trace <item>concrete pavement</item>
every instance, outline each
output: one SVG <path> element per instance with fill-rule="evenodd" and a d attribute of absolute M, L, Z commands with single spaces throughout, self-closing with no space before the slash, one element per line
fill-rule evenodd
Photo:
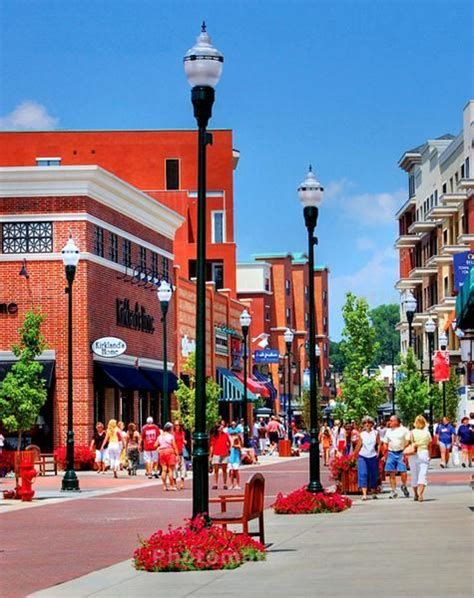
<path fill-rule="evenodd" d="M 429 486 L 424 503 L 420 504 L 408 499 L 389 500 L 387 492 L 377 501 L 362 502 L 356 497 L 352 509 L 340 514 L 297 516 L 279 516 L 266 511 L 266 533 L 270 546 L 266 562 L 248 563 L 234 571 L 175 573 L 148 573 L 134 571 L 130 559 L 66 583 L 32 594 L 33 598 L 124 598 L 138 595 L 142 597 L 233 596 L 250 598 L 260 596 L 303 598 L 316 596 L 354 598 L 373 596 L 380 598 L 397 598 L 403 596 L 464 598 L 472 594 L 473 580 L 473 557 L 472 492 L 465 484 L 457 486 Z"/>

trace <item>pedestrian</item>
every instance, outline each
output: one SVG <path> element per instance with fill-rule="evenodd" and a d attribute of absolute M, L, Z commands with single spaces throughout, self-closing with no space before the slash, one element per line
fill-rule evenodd
<path fill-rule="evenodd" d="M 415 418 L 414 427 L 410 434 L 410 443 L 404 450 L 405 455 L 408 455 L 411 474 L 411 484 L 414 494 L 414 501 L 422 502 L 425 489 L 427 482 L 427 475 L 430 458 L 430 446 L 432 439 L 426 419 L 421 414 Z"/>
<path fill-rule="evenodd" d="M 435 434 L 439 444 L 441 456 L 440 467 L 443 468 L 448 467 L 448 464 L 451 450 L 456 439 L 456 432 L 448 417 L 444 416 L 440 424 L 437 426 Z"/>
<path fill-rule="evenodd" d="M 457 437 L 461 451 L 461 462 L 463 468 L 472 467 L 472 463 L 474 455 L 474 425 L 469 425 L 469 417 L 465 416 L 461 419 L 461 423 L 457 431 Z"/>
<path fill-rule="evenodd" d="M 319 442 L 322 447 L 323 455 L 323 460 L 324 466 L 328 466 L 329 462 L 330 455 L 332 443 L 331 431 L 327 424 L 324 424 L 320 431 L 319 438 Z"/>
<path fill-rule="evenodd" d="M 382 419 L 377 427 L 378 435 L 379 433 L 380 442 L 383 442 L 387 429 L 387 424 L 385 420 L 383 419 Z"/>
<path fill-rule="evenodd" d="M 216 424 L 212 429 L 210 435 L 210 460 L 214 475 L 214 482 L 213 489 L 218 489 L 219 469 L 222 473 L 223 483 L 223 489 L 227 491 L 227 471 L 231 442 L 229 434 L 225 432 L 223 424 Z M 239 437 L 238 435 L 233 437 Z"/>
<path fill-rule="evenodd" d="M 277 420 L 276 416 L 271 416 L 270 422 L 267 427 L 268 436 L 270 444 L 269 451 L 269 455 L 273 455 L 274 452 L 278 445 L 280 424 Z"/>
<path fill-rule="evenodd" d="M 171 490 L 176 491 L 175 478 L 174 471 L 179 457 L 178 450 L 174 436 L 172 433 L 173 429 L 173 425 L 171 422 L 167 422 L 164 426 L 164 428 L 158 439 L 158 444 L 159 460 L 162 472 L 161 475 L 162 479 L 163 489 L 165 491 Z"/>
<path fill-rule="evenodd" d="M 358 445 L 360 434 L 359 427 L 357 423 L 358 422 L 352 421 L 351 424 L 351 432 L 350 436 L 351 450 L 350 452 L 354 452 L 357 445 Z M 372 424 L 373 426 L 373 421 Z"/>
<path fill-rule="evenodd" d="M 126 433 L 125 424 L 123 421 L 118 421 L 117 425 L 120 431 L 122 438 L 120 458 L 120 470 L 127 469 L 128 465 L 127 455 L 126 451 L 125 442 Z"/>
<path fill-rule="evenodd" d="M 0 434 L 0 456 L 2 455 L 5 442 L 5 438 L 1 432 Z"/>
<path fill-rule="evenodd" d="M 358 485 L 362 492 L 362 500 L 367 501 L 367 493 L 371 491 L 374 499 L 378 498 L 377 494 L 378 478 L 378 456 L 380 441 L 379 433 L 374 429 L 374 420 L 367 416 L 362 419 L 363 430 L 358 435 L 357 443 L 354 450 L 354 454 L 357 458 Z"/>
<path fill-rule="evenodd" d="M 343 454 L 349 456 L 352 452 L 351 436 L 352 434 L 352 424 L 348 424 L 350 423 L 344 425 L 345 437 L 345 443 L 344 447 Z"/>
<path fill-rule="evenodd" d="M 268 442 L 268 438 L 267 425 L 266 427 L 265 422 L 262 417 L 259 422 L 258 431 L 258 435 L 260 454 L 265 456 L 267 449 Z"/>
<path fill-rule="evenodd" d="M 158 463 L 158 454 L 157 450 L 158 442 L 158 438 L 160 434 L 160 430 L 158 426 L 153 423 L 153 417 L 147 417 L 146 424 L 142 429 L 141 433 L 143 454 L 145 464 L 146 474 L 149 480 L 154 476 L 158 477 L 157 471 Z"/>
<path fill-rule="evenodd" d="M 230 452 L 229 463 L 229 469 L 230 485 L 231 489 L 240 489 L 240 468 L 242 457 L 242 444 L 240 439 L 237 435 L 233 440 Z"/>
<path fill-rule="evenodd" d="M 91 452 L 95 452 L 95 462 L 97 469 L 98 474 L 102 473 L 105 474 L 105 460 L 107 448 L 107 444 L 104 445 L 104 442 L 106 435 L 103 422 L 97 422 L 93 436 L 89 447 Z"/>
<path fill-rule="evenodd" d="M 407 468 L 404 459 L 403 451 L 409 442 L 410 436 L 409 430 L 401 424 L 400 418 L 396 415 L 391 415 L 389 422 L 389 428 L 384 437 L 383 443 L 387 445 L 388 453 L 385 466 L 385 470 L 390 476 L 391 495 L 388 497 L 393 499 L 398 498 L 397 487 L 396 474 L 400 472 L 401 478 L 401 489 L 405 497 L 409 497 L 409 492 L 407 486 Z"/>
<path fill-rule="evenodd" d="M 107 448 L 109 464 L 110 468 L 114 475 L 114 479 L 118 477 L 117 473 L 120 465 L 120 456 L 122 444 L 122 436 L 115 419 L 109 420 L 106 434 L 101 450 L 103 450 L 108 442 L 108 448 Z"/>
<path fill-rule="evenodd" d="M 129 423 L 127 433 L 124 440 L 124 447 L 126 452 L 128 473 L 129 475 L 136 476 L 139 462 L 139 450 L 141 438 L 136 426 L 134 423 Z"/>
<path fill-rule="evenodd" d="M 176 484 L 180 480 L 180 485 L 177 484 L 178 490 L 184 490 L 185 480 L 187 473 L 187 469 L 185 455 L 185 451 L 187 443 L 185 430 L 179 420 L 174 421 L 173 433 L 178 451 L 178 460 L 175 469 Z"/>

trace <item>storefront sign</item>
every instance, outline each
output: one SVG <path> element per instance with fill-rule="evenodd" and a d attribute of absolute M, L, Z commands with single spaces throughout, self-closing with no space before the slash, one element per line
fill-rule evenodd
<path fill-rule="evenodd" d="M 215 353 L 224 356 L 228 356 L 228 337 L 226 333 L 222 332 L 218 329 L 216 329 L 215 334 Z"/>
<path fill-rule="evenodd" d="M 279 363 L 279 357 L 280 359 L 279 351 L 275 349 L 270 349 L 266 348 L 268 349 L 258 350 L 254 351 L 253 358 L 254 363 Z"/>
<path fill-rule="evenodd" d="M 18 313 L 18 305 L 15 303 L 0 303 L 0 314 L 9 315 L 14 315 Z"/>
<path fill-rule="evenodd" d="M 238 333 L 236 330 L 230 327 L 223 323 L 219 323 L 214 325 L 216 330 L 228 335 L 237 335 Z"/>
<path fill-rule="evenodd" d="M 129 299 L 116 299 L 116 319 L 117 325 L 129 328 L 138 331 L 150 334 L 153 334 L 155 330 L 154 325 L 154 317 L 148 314 L 144 306 L 140 305 L 136 302 L 132 309 Z"/>
<path fill-rule="evenodd" d="M 471 267 L 474 267 L 474 252 L 466 251 L 453 256 L 454 276 L 454 290 L 458 290 L 462 287 Z"/>
<path fill-rule="evenodd" d="M 122 340 L 118 338 L 114 337 L 105 337 L 95 340 L 91 346 L 93 353 L 101 357 L 110 358 L 116 357 L 125 353 L 127 347 L 126 343 Z"/>

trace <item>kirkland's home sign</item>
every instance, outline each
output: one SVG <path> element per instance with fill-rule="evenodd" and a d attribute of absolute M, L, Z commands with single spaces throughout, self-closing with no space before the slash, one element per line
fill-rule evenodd
<path fill-rule="evenodd" d="M 155 329 L 154 326 L 154 317 L 148 314 L 147 313 L 145 307 L 137 302 L 131 307 L 129 299 L 120 299 L 116 298 L 116 313 L 117 325 L 146 333 L 153 334 Z"/>
<path fill-rule="evenodd" d="M 122 340 L 118 338 L 114 337 L 103 337 L 94 341 L 91 346 L 93 352 L 97 355 L 101 357 L 107 358 L 111 358 L 116 357 L 125 353 L 127 347 L 126 343 Z"/>

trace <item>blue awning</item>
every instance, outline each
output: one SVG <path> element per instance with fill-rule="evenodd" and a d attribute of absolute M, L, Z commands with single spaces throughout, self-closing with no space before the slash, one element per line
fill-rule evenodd
<path fill-rule="evenodd" d="M 226 368 L 218 367 L 217 370 L 217 381 L 222 390 L 220 401 L 229 402 L 239 402 L 243 401 L 244 395 L 244 384 L 239 380 L 235 374 Z M 248 401 L 253 402 L 257 401 L 257 396 L 249 390 L 247 388 L 247 395 Z"/>
<path fill-rule="evenodd" d="M 159 370 L 140 367 L 139 371 L 157 388 L 161 391 L 163 388 L 163 370 Z M 178 380 L 175 374 L 168 370 L 168 392 L 174 392 L 178 387 Z"/>
<path fill-rule="evenodd" d="M 273 384 L 269 378 L 263 374 L 259 372 L 257 368 L 254 368 L 254 369 L 253 373 L 256 379 L 264 384 L 268 389 L 270 393 L 270 397 L 273 402 L 277 397 L 277 391 Z"/>
<path fill-rule="evenodd" d="M 157 389 L 153 385 L 137 368 L 123 365 L 98 362 L 96 365 L 96 371 L 98 375 L 98 380 L 101 385 L 107 387 L 117 387 L 126 390 L 137 390 L 152 391 Z"/>

